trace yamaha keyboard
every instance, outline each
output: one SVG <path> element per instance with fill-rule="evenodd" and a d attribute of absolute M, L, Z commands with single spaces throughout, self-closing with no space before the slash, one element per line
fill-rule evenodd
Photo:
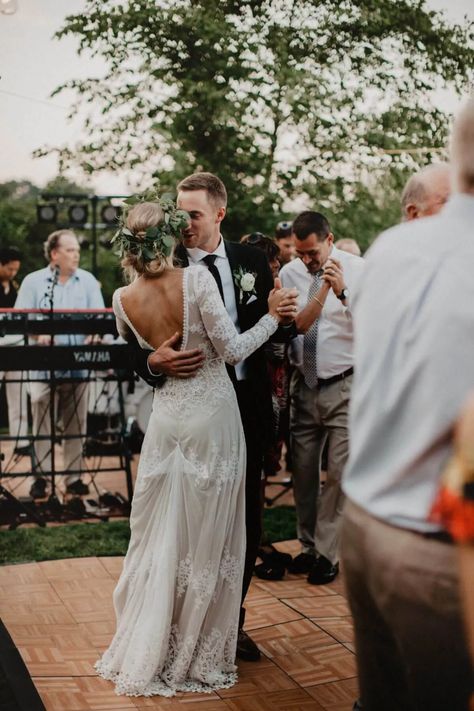
<path fill-rule="evenodd" d="M 123 369 L 128 370 L 132 369 L 131 348 L 128 344 L 93 344 L 76 346 L 66 345 L 40 346 L 36 345 L 6 346 L 0 348 L 0 370 L 5 371 L 31 370 L 40 371 L 59 370 L 63 371 Z"/>
<path fill-rule="evenodd" d="M 51 312 L 47 310 L 31 309 L 26 310 L 14 309 L 0 309 L 0 337 L 11 335 L 56 335 L 60 334 L 103 335 L 107 334 L 118 335 L 115 323 L 115 316 L 112 309 L 64 310 L 55 310 Z"/>
<path fill-rule="evenodd" d="M 55 336 L 64 334 L 95 335 L 103 336 L 107 335 L 118 336 L 113 309 L 67 310 L 56 310 L 52 312 L 45 310 L 0 309 L 0 337 L 6 337 L 13 340 L 15 344 L 0 346 L 0 370 L 44 370 L 48 371 L 131 369 L 131 348 L 126 344 L 118 343 L 79 345 L 37 345 L 34 336 L 43 335 Z M 18 345 L 20 339 L 13 336 L 23 337 L 24 344 Z M 30 336 L 34 337 L 29 341 Z"/>

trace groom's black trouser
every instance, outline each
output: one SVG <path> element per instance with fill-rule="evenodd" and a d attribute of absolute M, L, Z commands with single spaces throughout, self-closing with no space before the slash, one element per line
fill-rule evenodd
<path fill-rule="evenodd" d="M 262 532 L 262 513 L 263 501 L 261 481 L 263 461 L 263 445 L 264 437 L 262 431 L 261 412 L 255 391 L 248 380 L 235 382 L 235 387 L 246 441 L 247 455 L 245 501 L 246 507 L 246 535 L 247 539 L 245 564 L 243 581 L 242 602 L 243 603 L 251 581 L 256 560 Z M 242 606 L 240 614 L 240 627 L 244 626 L 245 610 Z"/>

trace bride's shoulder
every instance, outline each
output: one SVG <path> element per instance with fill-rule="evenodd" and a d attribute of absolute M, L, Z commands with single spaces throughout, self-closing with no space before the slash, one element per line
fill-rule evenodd
<path fill-rule="evenodd" d="M 112 303 L 113 305 L 117 304 L 121 304 L 121 296 L 123 292 L 126 288 L 127 287 L 123 286 L 118 288 L 113 292 L 112 299 Z"/>

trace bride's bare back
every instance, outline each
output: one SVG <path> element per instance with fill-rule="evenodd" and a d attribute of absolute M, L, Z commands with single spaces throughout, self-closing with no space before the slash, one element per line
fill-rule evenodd
<path fill-rule="evenodd" d="M 176 332 L 183 333 L 183 269 L 167 269 L 158 276 L 153 278 L 141 276 L 131 284 L 120 291 L 120 298 L 124 310 L 137 332 L 152 346 L 156 349 L 166 340 L 172 337 Z"/>

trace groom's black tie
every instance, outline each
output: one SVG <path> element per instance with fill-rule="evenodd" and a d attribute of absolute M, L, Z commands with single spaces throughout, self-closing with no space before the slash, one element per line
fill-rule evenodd
<path fill-rule="evenodd" d="M 216 282 L 222 299 L 225 305 L 224 293 L 220 273 L 215 265 L 216 255 L 210 254 L 203 258 L 204 263 L 205 263 Z"/>

